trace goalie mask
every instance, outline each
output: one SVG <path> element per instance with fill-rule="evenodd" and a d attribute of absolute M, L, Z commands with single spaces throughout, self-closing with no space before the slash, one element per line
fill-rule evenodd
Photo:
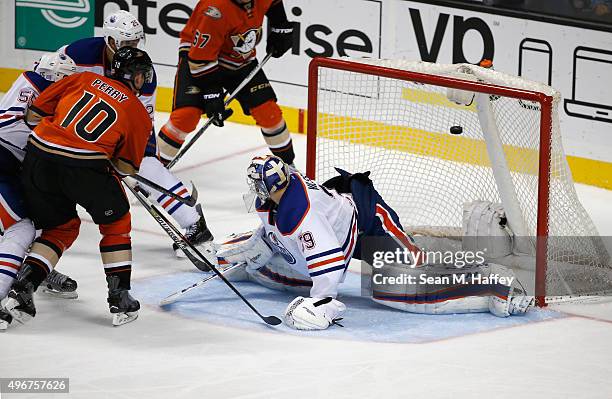
<path fill-rule="evenodd" d="M 250 165 L 247 170 L 247 181 L 249 185 L 250 191 L 256 195 L 263 202 L 269 199 L 271 194 L 288 186 L 290 174 L 288 166 L 277 156 L 270 155 L 263 157 L 257 157 L 253 158 Z"/>
<path fill-rule="evenodd" d="M 57 52 L 43 55 L 35 65 L 34 71 L 46 80 L 53 82 L 57 81 L 76 72 L 77 68 L 75 62 L 68 56 L 62 53 Z"/>
<path fill-rule="evenodd" d="M 103 32 L 105 41 L 108 47 L 114 52 L 124 47 L 136 47 L 140 48 L 144 44 L 145 38 L 144 30 L 142 25 L 137 18 L 127 11 L 123 10 L 120 10 L 111 14 L 104 20 L 103 27 Z M 111 46 L 110 38 L 113 39 L 116 49 Z"/>

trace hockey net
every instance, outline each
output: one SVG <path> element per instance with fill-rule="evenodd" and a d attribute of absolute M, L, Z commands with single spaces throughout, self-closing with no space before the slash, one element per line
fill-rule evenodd
<path fill-rule="evenodd" d="M 307 174 L 321 182 L 334 176 L 336 167 L 353 172 L 371 171 L 372 180 L 385 199 L 398 213 L 405 229 L 413 233 L 442 237 L 462 235 L 462 205 L 479 199 L 502 204 L 513 232 L 522 239 L 522 256 L 507 261 L 511 264 L 532 272 L 531 282 L 539 304 L 572 298 L 608 294 L 612 289 L 612 277 L 609 254 L 592 221 L 577 197 L 563 148 L 557 112 L 560 96 L 552 87 L 470 64 L 446 65 L 396 60 L 316 58 L 311 62 L 309 74 L 308 141 Z M 457 104 L 449 99 L 449 88 L 461 90 L 464 95 L 473 95 L 473 101 Z"/>

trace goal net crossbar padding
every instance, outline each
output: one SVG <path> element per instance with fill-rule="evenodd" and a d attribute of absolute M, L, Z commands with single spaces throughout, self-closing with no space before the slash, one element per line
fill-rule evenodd
<path fill-rule="evenodd" d="M 549 86 L 471 64 L 446 65 L 400 60 L 314 58 L 309 66 L 308 103 L 307 176 L 321 180 L 334 176 L 336 166 L 354 172 L 370 170 L 376 187 L 399 215 L 403 225 L 410 232 L 427 232 L 433 236 L 451 236 L 461 232 L 463 203 L 480 200 L 502 203 L 521 254 L 533 256 L 535 262 L 526 262 L 526 268 L 534 269 L 534 290 L 540 305 L 555 298 L 602 294 L 612 291 L 612 276 L 609 255 L 591 219 L 578 200 L 563 148 L 557 112 L 561 95 Z M 449 89 L 461 90 L 473 95 L 469 104 L 459 104 L 450 100 Z M 450 134 L 451 127 L 460 127 L 461 134 Z"/>

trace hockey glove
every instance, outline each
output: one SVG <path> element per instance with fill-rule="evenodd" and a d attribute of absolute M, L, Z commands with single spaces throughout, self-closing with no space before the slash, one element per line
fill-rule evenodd
<path fill-rule="evenodd" d="M 218 87 L 208 89 L 203 93 L 204 110 L 208 118 L 211 119 L 213 124 L 218 127 L 224 127 L 224 120 L 230 117 L 234 112 L 230 109 L 226 109 L 224 103 L 224 93 L 222 88 Z"/>
<path fill-rule="evenodd" d="M 295 329 L 302 330 L 322 330 L 327 328 L 332 325 L 337 325 L 342 326 L 338 322 L 343 319 L 339 318 L 346 309 L 346 306 L 341 302 L 330 297 L 324 298 L 306 298 L 299 296 L 290 303 L 287 308 L 284 316 L 285 324 Z"/>
<path fill-rule="evenodd" d="M 290 22 L 286 22 L 271 26 L 266 45 L 266 52 L 271 53 L 274 58 L 279 58 L 285 54 L 293 45 L 293 24 Z"/>

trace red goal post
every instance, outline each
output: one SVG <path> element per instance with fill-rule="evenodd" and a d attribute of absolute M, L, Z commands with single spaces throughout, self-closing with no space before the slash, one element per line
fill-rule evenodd
<path fill-rule="evenodd" d="M 355 120 L 377 119 L 376 124 L 387 126 L 381 131 L 390 131 L 379 107 L 369 110 L 362 104 L 347 106 L 351 98 L 370 96 L 359 91 L 372 87 L 372 98 L 378 96 L 376 103 L 384 102 L 383 83 L 393 86 L 395 81 L 413 85 L 424 85 L 428 87 L 457 89 L 469 92 L 486 94 L 492 103 L 497 98 L 512 99 L 536 104 L 539 109 L 539 121 L 530 123 L 539 125 L 538 133 L 537 164 L 537 204 L 537 215 L 534 219 L 535 251 L 535 293 L 538 306 L 545 306 L 546 302 L 547 266 L 548 262 L 551 188 L 551 150 L 553 146 L 552 137 L 554 126 L 555 99 L 551 91 L 534 90 L 491 83 L 478 79 L 466 79 L 452 73 L 439 74 L 434 67 L 431 73 L 427 73 L 428 66 L 437 64 L 416 63 L 418 71 L 403 67 L 394 67 L 392 61 L 381 61 L 379 66 L 377 60 L 357 60 L 322 58 L 314 58 L 309 65 L 307 133 L 307 157 L 306 174 L 311 178 L 326 178 L 317 169 L 323 157 L 330 158 L 330 162 L 339 161 L 342 167 L 350 167 L 350 148 L 346 150 L 346 144 L 336 144 L 344 139 L 347 143 L 354 142 L 361 147 L 363 142 L 353 138 L 360 131 L 352 130 L 345 140 L 341 135 L 342 127 L 338 127 L 345 113 L 353 125 Z M 342 145 L 343 149 L 338 151 L 319 148 L 321 140 L 326 140 L 324 145 Z M 344 98 L 336 100 L 331 100 L 323 105 L 322 96 Z M 343 79 L 349 80 L 349 75 L 354 83 L 334 86 Z M 326 125 L 332 126 L 335 135 L 325 133 Z M 322 74 L 327 73 L 331 77 L 323 82 Z M 351 84 L 355 84 L 355 92 L 351 93 Z M 397 108 L 397 100 L 393 98 L 395 110 Z M 502 142 L 503 149 L 511 145 Z M 373 170 L 377 164 L 368 164 Z M 406 107 L 410 107 L 412 103 L 406 102 Z M 364 130 L 371 129 L 364 124 Z M 367 83 L 362 83 L 365 79 L 369 79 Z M 418 111 L 415 105 L 413 113 Z M 430 152 L 426 158 L 432 158 Z M 435 100 L 424 100 L 431 103 Z M 341 160 L 337 154 L 342 154 Z M 469 66 L 476 69 L 481 67 Z M 485 73 L 498 73 L 493 71 Z"/>

